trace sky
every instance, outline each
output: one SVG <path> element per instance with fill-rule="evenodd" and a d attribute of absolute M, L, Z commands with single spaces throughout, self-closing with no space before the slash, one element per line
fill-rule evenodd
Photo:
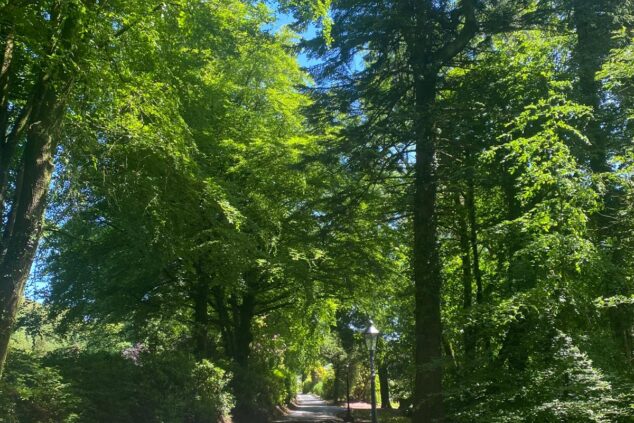
<path fill-rule="evenodd" d="M 285 25 L 291 24 L 295 19 L 289 14 L 277 12 L 276 15 L 276 22 L 270 26 L 270 30 L 277 31 Z M 299 64 L 303 67 L 308 67 L 313 66 L 319 63 L 317 60 L 309 58 L 307 54 L 303 53 L 299 53 L 298 58 Z M 314 38 L 317 34 L 318 28 L 312 24 L 308 26 L 307 30 L 299 34 L 300 37 L 308 39 Z M 275 7 L 272 4 L 271 7 Z"/>

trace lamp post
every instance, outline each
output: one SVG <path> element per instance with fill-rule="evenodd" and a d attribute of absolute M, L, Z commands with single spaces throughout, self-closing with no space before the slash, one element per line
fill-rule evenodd
<path fill-rule="evenodd" d="M 370 326 L 366 329 L 364 333 L 366 344 L 370 354 L 370 371 L 371 393 L 371 407 L 372 423 L 378 423 L 377 417 L 376 404 L 375 370 L 374 367 L 374 357 L 376 349 L 379 333 L 378 329 L 374 326 L 372 321 L 370 321 Z"/>

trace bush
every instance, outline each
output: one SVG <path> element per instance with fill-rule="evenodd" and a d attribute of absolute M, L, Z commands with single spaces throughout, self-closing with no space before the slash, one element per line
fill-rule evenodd
<path fill-rule="evenodd" d="M 211 422 L 216 422 L 222 419 L 222 417 L 229 414 L 234 405 L 232 396 L 226 390 L 228 382 L 228 376 L 225 371 L 215 366 L 207 360 L 195 364 L 192 372 L 195 397 L 194 404 L 194 416 L 196 422 L 204 422 L 206 418 Z"/>
<path fill-rule="evenodd" d="M 57 369 L 44 365 L 38 357 L 15 349 L 10 355 L 6 368 L 6 372 L 0 385 L 0 422 L 13 423 L 23 422 L 34 423 L 68 423 L 78 421 L 76 412 L 78 408 L 79 399 L 75 397 Z"/>
<path fill-rule="evenodd" d="M 297 383 L 295 375 L 282 366 L 276 368 L 271 371 L 253 361 L 247 370 L 235 370 L 236 375 L 232 383 L 237 402 L 237 408 L 233 411 L 237 421 L 246 421 L 251 422 L 268 421 L 276 406 L 290 402 L 297 392 Z"/>
<path fill-rule="evenodd" d="M 318 367 L 312 371 L 310 376 L 305 380 L 302 386 L 302 393 L 313 393 L 323 398 L 331 398 L 334 384 L 334 370 L 330 367 Z"/>
<path fill-rule="evenodd" d="M 153 355 L 146 353 L 134 357 L 105 352 L 81 352 L 74 350 L 63 350 L 47 356 L 46 361 L 52 366 L 57 367 L 78 402 L 77 410 L 79 421 L 89 423 L 112 422 L 151 422 L 179 423 L 193 421 L 200 423 L 215 423 L 228 413 L 233 404 L 231 395 L 226 392 L 229 378 L 225 372 L 208 361 L 196 362 L 189 355 L 169 353 L 162 355 Z"/>
<path fill-rule="evenodd" d="M 549 341 L 543 343 L 545 351 L 541 354 L 532 356 L 524 370 L 514 370 L 498 364 L 455 380 L 455 390 L 450 390 L 449 405 L 453 412 L 452 421 L 459 422 L 528 423 L 608 423 L 632 421 L 633 415 L 628 402 L 620 397 L 601 372 L 596 369 L 586 355 L 577 348 L 570 337 L 558 331 Z"/>

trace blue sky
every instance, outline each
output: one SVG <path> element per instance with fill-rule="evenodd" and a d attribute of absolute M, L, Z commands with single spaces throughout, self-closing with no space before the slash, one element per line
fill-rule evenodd
<path fill-rule="evenodd" d="M 276 15 L 277 20 L 274 24 L 270 26 L 270 30 L 276 31 L 285 25 L 291 24 L 295 19 L 290 15 L 285 13 L 281 13 L 277 12 Z M 318 63 L 318 61 L 310 58 L 304 53 L 300 53 L 298 56 L 298 61 L 302 67 L 309 67 L 314 65 Z M 317 35 L 318 28 L 314 25 L 309 25 L 306 31 L 300 34 L 299 33 L 300 37 L 310 39 Z"/>

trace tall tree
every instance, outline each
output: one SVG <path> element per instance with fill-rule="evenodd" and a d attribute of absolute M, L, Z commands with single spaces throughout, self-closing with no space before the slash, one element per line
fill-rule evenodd
<path fill-rule="evenodd" d="M 288 308 L 304 306 L 320 292 L 309 271 L 321 254 L 311 241 L 317 228 L 312 209 L 304 205 L 319 188 L 307 187 L 306 176 L 297 170 L 303 152 L 313 149 L 313 138 L 307 134 L 301 109 L 309 99 L 296 88 L 308 81 L 291 54 L 293 34 L 286 30 L 273 34 L 262 27 L 272 21 L 267 7 L 235 1 L 202 2 L 192 1 L 164 11 L 162 19 L 149 27 L 130 29 L 129 38 L 101 69 L 102 79 L 88 89 L 95 102 L 81 102 L 76 108 L 80 117 L 69 128 L 84 144 L 68 147 L 69 163 L 59 167 L 60 200 L 49 243 L 53 311 L 63 315 L 69 325 L 89 317 L 99 324 L 124 323 L 133 338 L 146 340 L 154 338 L 157 324 L 164 332 L 177 329 L 187 340 L 184 349 L 199 358 L 228 362 L 233 374 L 232 388 L 236 401 L 234 420 L 249 422 L 264 420 L 267 412 L 279 399 L 271 399 L 272 357 L 261 352 L 265 332 L 272 337 L 285 326 L 291 327 Z M 113 84 L 117 90 L 104 97 Z"/>
<path fill-rule="evenodd" d="M 0 29 L 0 48 L 2 52 L 0 82 L 0 221 L 3 229 L 0 252 L 0 375 L 8 352 L 8 344 L 16 314 L 33 261 L 42 231 L 42 222 L 53 166 L 53 162 L 68 104 L 82 71 L 86 69 L 93 42 L 98 43 L 116 35 L 116 24 L 120 23 L 117 13 L 123 9 L 120 5 L 108 6 L 98 2 L 57 0 L 32 2 L 0 2 L 2 17 Z M 132 10 L 139 4 L 131 3 L 128 10 Z"/>
<path fill-rule="evenodd" d="M 437 161 L 436 100 L 444 78 L 444 71 L 459 55 L 463 54 L 478 35 L 515 28 L 539 15 L 535 2 L 522 2 L 518 4 L 464 0 L 460 2 L 406 1 L 375 2 L 371 1 L 345 0 L 330 2 L 332 23 L 320 42 L 307 43 L 325 64 L 318 66 L 317 79 L 339 94 L 339 102 L 331 103 L 337 107 L 365 117 L 358 123 L 365 134 L 379 133 L 380 144 L 372 146 L 373 154 L 395 157 L 394 161 L 411 165 L 413 170 L 412 203 L 414 237 L 412 258 L 416 301 L 416 344 L 415 353 L 416 373 L 414 407 L 414 420 L 419 421 L 444 420 L 442 401 L 442 331 L 440 307 L 440 296 L 442 281 L 438 245 L 438 212 L 436 204 L 438 186 Z M 407 155 L 411 148 L 415 157 L 414 164 Z M 393 130 L 400 125 L 399 132 Z"/>
<path fill-rule="evenodd" d="M 625 199 L 619 178 L 613 178 L 614 158 L 622 154 L 627 144 L 629 135 L 623 131 L 623 111 L 619 104 L 609 100 L 610 93 L 605 89 L 598 75 L 607 60 L 610 50 L 618 46 L 622 39 L 615 37 L 616 31 L 622 28 L 631 28 L 634 18 L 634 6 L 631 2 L 601 1 L 593 2 L 573 1 L 570 6 L 572 14 L 571 25 L 574 29 L 576 38 L 573 60 L 573 71 L 577 78 L 576 93 L 579 102 L 592 108 L 594 116 L 585 132 L 589 142 L 583 153 L 598 183 L 602 187 L 602 208 L 592 218 L 597 248 L 603 259 L 600 294 L 605 296 L 630 294 L 632 289 L 628 285 L 621 270 L 626 264 L 625 254 L 616 239 L 614 229 L 618 228 L 618 216 L 622 214 Z M 626 360 L 631 360 L 634 341 L 631 334 L 632 322 L 625 310 L 616 308 L 609 311 L 614 338 L 620 343 Z"/>

